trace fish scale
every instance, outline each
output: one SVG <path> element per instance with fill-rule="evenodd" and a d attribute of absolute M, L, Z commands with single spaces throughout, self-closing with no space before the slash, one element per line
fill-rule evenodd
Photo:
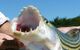
<path fill-rule="evenodd" d="M 77 33 L 75 37 L 70 37 L 67 32 L 66 34 L 65 34 L 56 29 L 54 26 L 49 23 L 48 26 L 49 27 L 54 30 L 55 28 L 55 32 L 56 31 L 59 38 L 60 42 L 61 45 L 63 50 L 80 50 L 80 33 Z M 47 24 L 46 23 L 46 25 L 47 25 Z"/>
<path fill-rule="evenodd" d="M 44 20 L 43 22 L 45 25 L 46 26 L 50 28 L 52 30 L 58 33 L 57 34 L 57 35 L 57 36 L 60 41 L 59 43 L 61 44 L 62 48 L 62 50 L 80 50 L 80 33 L 77 33 L 75 37 L 72 37 L 68 35 L 68 33 L 65 34 L 61 32 L 55 27 L 48 22 L 45 23 Z M 20 14 L 22 14 L 24 11 L 25 10 L 28 8 L 26 6 L 21 12 Z M 36 7 L 35 9 L 33 6 L 32 9 L 33 7 L 35 11 L 36 10 L 37 11 Z M 53 33 L 54 34 L 56 34 L 57 33 Z M 44 17 L 43 16 L 43 18 L 44 18 Z M 55 35 L 55 36 L 56 36 L 56 35 Z"/>

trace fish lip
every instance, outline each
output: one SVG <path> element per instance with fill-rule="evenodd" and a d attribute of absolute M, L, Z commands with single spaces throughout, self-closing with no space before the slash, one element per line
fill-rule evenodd
<path fill-rule="evenodd" d="M 32 31 L 33 30 L 37 28 L 37 25 L 38 27 L 41 19 L 41 17 L 40 19 L 41 15 L 38 9 L 35 7 L 31 5 L 27 6 L 29 7 L 25 7 L 24 6 L 23 11 L 22 10 L 20 16 L 19 14 L 18 24 L 21 24 L 21 28 L 23 23 L 24 24 L 27 25 L 26 27 L 30 26 L 29 27 L 29 31 L 31 27 Z M 30 17 L 31 16 L 27 16 L 31 14 L 32 13 L 34 14 Z M 27 13 L 29 14 L 27 15 L 26 16 Z M 29 32 L 28 29 L 27 32 Z M 24 20 L 23 21 L 23 19 L 24 19 Z M 22 21 L 21 22 L 21 20 L 22 20 Z M 24 31 L 23 30 L 23 32 L 24 32 Z"/>

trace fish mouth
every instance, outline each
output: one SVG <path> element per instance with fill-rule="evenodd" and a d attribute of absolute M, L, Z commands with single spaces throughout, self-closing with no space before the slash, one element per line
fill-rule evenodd
<path fill-rule="evenodd" d="M 41 15 L 38 9 L 35 7 L 31 5 L 32 6 L 25 7 L 21 13 L 18 18 L 18 23 L 17 21 L 19 28 L 20 26 L 21 31 L 23 32 L 27 31 L 28 32 L 31 30 L 29 29 L 35 30 L 39 25 L 41 18 L 40 20 Z"/>

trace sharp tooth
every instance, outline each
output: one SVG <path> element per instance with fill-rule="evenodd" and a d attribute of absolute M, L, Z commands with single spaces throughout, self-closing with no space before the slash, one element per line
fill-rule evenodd
<path fill-rule="evenodd" d="M 22 10 L 19 12 L 19 15 L 21 15 L 24 9 L 20 9 Z"/>
<path fill-rule="evenodd" d="M 21 9 L 21 14 L 25 9 L 26 11 L 27 7 L 23 7 L 25 8 Z"/>
<path fill-rule="evenodd" d="M 25 9 L 27 9 L 27 7 L 22 8 Z"/>
<path fill-rule="evenodd" d="M 21 33 L 21 29 L 20 27 L 20 31 Z"/>
<path fill-rule="evenodd" d="M 32 28 L 30 28 L 30 32 L 32 32 Z"/>
<path fill-rule="evenodd" d="M 24 32 L 27 33 L 27 31 Z"/>
<path fill-rule="evenodd" d="M 21 9 L 21 12 L 23 12 L 23 9 Z"/>

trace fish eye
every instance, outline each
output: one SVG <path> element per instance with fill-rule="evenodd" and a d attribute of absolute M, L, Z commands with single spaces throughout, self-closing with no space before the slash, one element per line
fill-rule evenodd
<path fill-rule="evenodd" d="M 47 19 L 46 22 L 47 23 L 48 23 Z"/>

